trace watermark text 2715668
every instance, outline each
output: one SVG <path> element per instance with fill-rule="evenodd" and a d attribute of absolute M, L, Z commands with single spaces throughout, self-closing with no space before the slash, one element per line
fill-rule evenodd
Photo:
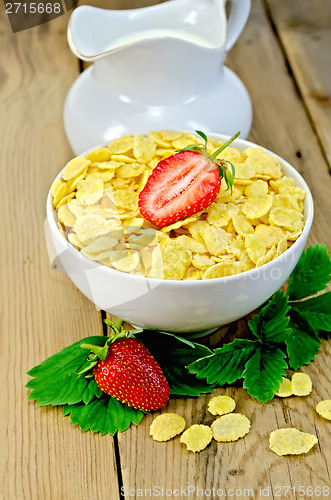
<path fill-rule="evenodd" d="M 13 33 L 40 25 L 50 21 L 64 14 L 63 4 L 61 0 L 40 0 L 12 1 L 4 0 L 5 9 L 9 19 Z M 69 0 L 64 2 L 68 10 L 73 7 L 73 0 Z"/>

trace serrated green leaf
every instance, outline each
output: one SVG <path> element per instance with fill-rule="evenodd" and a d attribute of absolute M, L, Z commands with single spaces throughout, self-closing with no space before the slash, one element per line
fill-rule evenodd
<path fill-rule="evenodd" d="M 255 351 L 258 347 L 258 341 L 252 341 L 244 339 L 236 339 L 231 343 L 227 344 L 220 348 L 215 349 L 214 353 L 208 356 L 191 363 L 188 368 L 190 372 L 195 374 L 198 379 L 205 378 L 209 384 L 218 384 L 221 386 L 225 384 L 230 384 L 241 378 L 246 364 Z"/>
<path fill-rule="evenodd" d="M 311 362 L 319 350 L 320 340 L 318 333 L 313 327 L 303 314 L 296 310 L 292 310 L 290 316 L 290 326 L 291 332 L 288 339 L 286 341 L 290 367 L 296 370 L 302 366 Z"/>
<path fill-rule="evenodd" d="M 331 291 L 330 291 L 316 297 L 291 304 L 293 309 L 301 313 L 315 330 L 320 330 L 331 331 Z"/>
<path fill-rule="evenodd" d="M 290 300 L 299 300 L 313 295 L 320 291 L 324 290 L 331 278 L 331 262 L 330 255 L 327 248 L 324 244 L 315 244 L 317 245 L 308 247 L 306 251 L 303 252 L 295 268 L 290 276 L 287 292 L 289 296 Z"/>
<path fill-rule="evenodd" d="M 212 353 L 209 348 L 200 344 L 192 342 L 187 342 L 183 343 L 183 339 L 172 335 L 165 334 L 155 331 L 144 331 L 136 336 L 137 339 L 143 342 L 159 364 L 170 386 L 171 394 L 175 395 L 190 396 L 198 396 L 202 393 L 209 393 L 214 386 L 197 379 L 194 375 L 190 374 L 186 366 L 197 359 Z"/>
<path fill-rule="evenodd" d="M 38 405 L 57 405 L 74 404 L 83 401 L 88 401 L 99 392 L 95 387 L 94 379 L 87 379 L 76 374 L 83 369 L 88 362 L 89 351 L 81 348 L 80 345 L 84 343 L 88 343 L 96 345 L 104 345 L 105 341 L 105 337 L 101 336 L 95 336 L 83 339 L 65 348 L 48 358 L 40 364 L 31 369 L 27 374 L 33 378 L 26 383 L 27 388 L 32 389 L 28 397 L 31 400 L 37 400 Z"/>
<path fill-rule="evenodd" d="M 285 341 L 289 334 L 288 326 L 289 322 L 289 318 L 286 316 L 290 308 L 287 304 L 288 300 L 288 296 L 282 291 L 279 291 L 274 294 L 265 307 L 262 308 L 259 313 L 250 320 L 248 324 L 252 332 L 259 340 L 261 342 L 265 344 L 272 343 L 281 343 Z"/>
<path fill-rule="evenodd" d="M 285 370 L 287 368 L 287 364 L 285 360 L 285 355 L 283 351 L 277 348 L 265 348 L 260 346 L 246 364 L 245 369 L 243 373 L 244 381 L 243 385 L 251 396 L 257 398 L 259 401 L 266 402 L 273 398 L 274 394 L 278 389 L 283 376 L 287 376 Z"/>
<path fill-rule="evenodd" d="M 99 432 L 103 435 L 107 433 L 113 435 L 118 431 L 122 432 L 128 428 L 131 424 L 139 424 L 144 415 L 142 411 L 133 408 L 126 405 L 111 397 L 104 397 L 100 399 L 95 399 L 86 405 L 81 403 L 65 406 L 63 412 L 65 416 L 70 414 L 70 418 L 72 423 L 79 426 L 84 431 L 89 430 L 93 432 Z"/>

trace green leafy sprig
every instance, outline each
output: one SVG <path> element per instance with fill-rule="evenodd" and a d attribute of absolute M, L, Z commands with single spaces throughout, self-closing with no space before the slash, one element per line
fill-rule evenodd
<path fill-rule="evenodd" d="M 312 297 L 311 296 L 325 289 L 331 278 L 331 260 L 326 245 L 318 244 L 305 250 L 290 277 L 286 294 L 282 291 L 276 292 L 266 305 L 248 323 L 250 331 L 255 340 L 238 339 L 217 349 L 210 355 L 193 362 L 188 367 L 189 371 L 194 374 L 200 379 L 206 379 L 209 384 L 230 384 L 243 377 L 244 385 L 250 395 L 263 402 L 272 399 L 289 367 L 296 370 L 312 361 L 318 351 L 321 342 L 319 334 L 320 330 L 331 331 L 331 291 Z"/>
<path fill-rule="evenodd" d="M 196 130 L 196 133 L 203 139 L 204 143 L 194 143 L 187 146 L 177 151 L 177 152 L 189 150 L 190 151 L 196 151 L 202 154 L 213 162 L 217 164 L 219 172 L 220 179 L 224 179 L 227 185 L 227 189 L 231 189 L 231 194 L 235 176 L 235 168 L 233 164 L 228 160 L 223 158 L 222 160 L 218 158 L 222 151 L 232 143 L 240 134 L 240 132 L 238 132 L 229 139 L 219 148 L 211 154 L 207 150 L 208 139 L 205 133 L 201 131 Z"/>
<path fill-rule="evenodd" d="M 28 374 L 31 378 L 25 386 L 31 390 L 27 398 L 31 400 L 36 400 L 39 405 L 64 406 L 64 415 L 70 415 L 71 422 L 78 425 L 82 430 L 96 432 L 113 434 L 118 431 L 124 431 L 132 424 L 138 424 L 144 416 L 144 412 L 129 406 L 102 392 L 98 386 L 93 375 L 93 370 L 99 359 L 105 359 L 110 344 L 118 338 L 134 336 L 145 344 L 162 368 L 170 387 L 171 394 L 191 396 L 198 396 L 202 393 L 211 392 L 213 386 L 204 381 L 200 381 L 186 369 L 185 365 L 212 353 L 208 348 L 170 333 L 148 330 L 133 330 L 127 333 L 122 329 L 120 323 L 115 324 L 108 320 L 104 321 L 113 329 L 111 337 L 99 336 L 87 337 L 61 350 L 30 370 Z"/>

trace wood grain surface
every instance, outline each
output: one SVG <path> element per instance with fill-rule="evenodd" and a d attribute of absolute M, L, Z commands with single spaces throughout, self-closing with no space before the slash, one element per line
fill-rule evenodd
<path fill-rule="evenodd" d="M 291 69 L 294 75 L 297 87 L 306 108 L 307 114 L 313 127 L 316 131 L 324 153 L 331 167 L 331 92 L 330 77 L 331 55 L 331 2 L 327 0 L 302 0 L 298 2 L 290 2 L 286 0 L 265 0 L 271 21 L 279 37 L 280 44 Z"/>
<path fill-rule="evenodd" d="M 40 27 L 13 35 L 3 10 L 0 15 L 0 118 L 1 146 L 0 152 L 1 276 L 1 330 L 0 371 L 2 386 L 0 398 L 1 438 L 0 454 L 1 478 L 0 498 L 4 500 L 74 500 L 91 498 L 113 500 L 123 498 L 121 487 L 127 488 L 125 498 L 163 498 L 153 487 L 164 488 L 163 497 L 176 498 L 176 488 L 189 498 L 243 498 L 330 498 L 326 495 L 293 493 L 293 487 L 330 487 L 331 425 L 313 410 L 319 400 L 330 398 L 331 341 L 324 340 L 314 362 L 302 370 L 312 378 L 314 390 L 308 398 L 276 399 L 267 404 L 258 403 L 239 387 L 214 390 L 213 394 L 228 394 L 237 401 L 236 410 L 248 416 L 253 424 L 250 433 L 236 443 L 213 443 L 200 454 L 189 453 L 177 438 L 167 443 L 155 443 L 149 435 L 149 425 L 156 414 L 146 416 L 139 426 L 134 426 L 117 437 L 94 435 L 82 432 L 61 415 L 61 409 L 41 408 L 26 400 L 27 370 L 60 349 L 84 336 L 102 333 L 101 314 L 75 287 L 65 274 L 54 271 L 50 265 L 44 240 L 45 199 L 53 178 L 72 155 L 62 124 L 62 111 L 66 92 L 79 73 L 79 63 L 71 54 L 66 41 L 68 14 Z M 244 82 L 252 99 L 254 116 L 250 139 L 274 151 L 294 165 L 306 179 L 314 197 L 315 217 L 308 243 L 324 242 L 331 250 L 331 206 L 330 199 L 331 117 L 329 103 L 331 84 L 330 47 L 330 2 L 326 0 L 264 0 L 252 0 L 252 10 L 247 26 L 225 62 Z M 268 435 L 274 429 L 292 426 L 316 435 L 320 442 L 307 456 L 278 457 L 268 449 Z M 214 418 L 206 411 L 210 394 L 199 398 L 171 399 L 162 412 L 173 411 L 184 416 L 188 425 L 195 423 L 211 424 Z M 131 8 L 158 2 L 150 0 L 107 1 L 108 8 Z M 224 328 L 208 340 L 214 347 L 228 328 Z M 241 321 L 236 326 L 240 331 L 245 323 Z M 204 491 L 215 488 L 214 496 Z M 285 486 L 292 487 L 285 496 Z M 106 6 L 96 0 L 93 5 Z"/>

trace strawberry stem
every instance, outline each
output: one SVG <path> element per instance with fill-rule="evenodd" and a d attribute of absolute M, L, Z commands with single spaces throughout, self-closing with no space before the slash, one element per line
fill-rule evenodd
<path fill-rule="evenodd" d="M 227 141 L 217 150 L 211 155 L 211 160 L 214 161 L 221 152 L 227 147 L 240 135 L 240 131 L 234 135 Z"/>
<path fill-rule="evenodd" d="M 109 343 L 109 340 L 111 339 L 108 339 L 103 347 L 97 346 L 98 345 L 86 344 L 81 344 L 81 348 L 90 350 L 90 351 L 100 359 L 103 360 L 106 358 L 108 351 L 110 341 Z"/>

